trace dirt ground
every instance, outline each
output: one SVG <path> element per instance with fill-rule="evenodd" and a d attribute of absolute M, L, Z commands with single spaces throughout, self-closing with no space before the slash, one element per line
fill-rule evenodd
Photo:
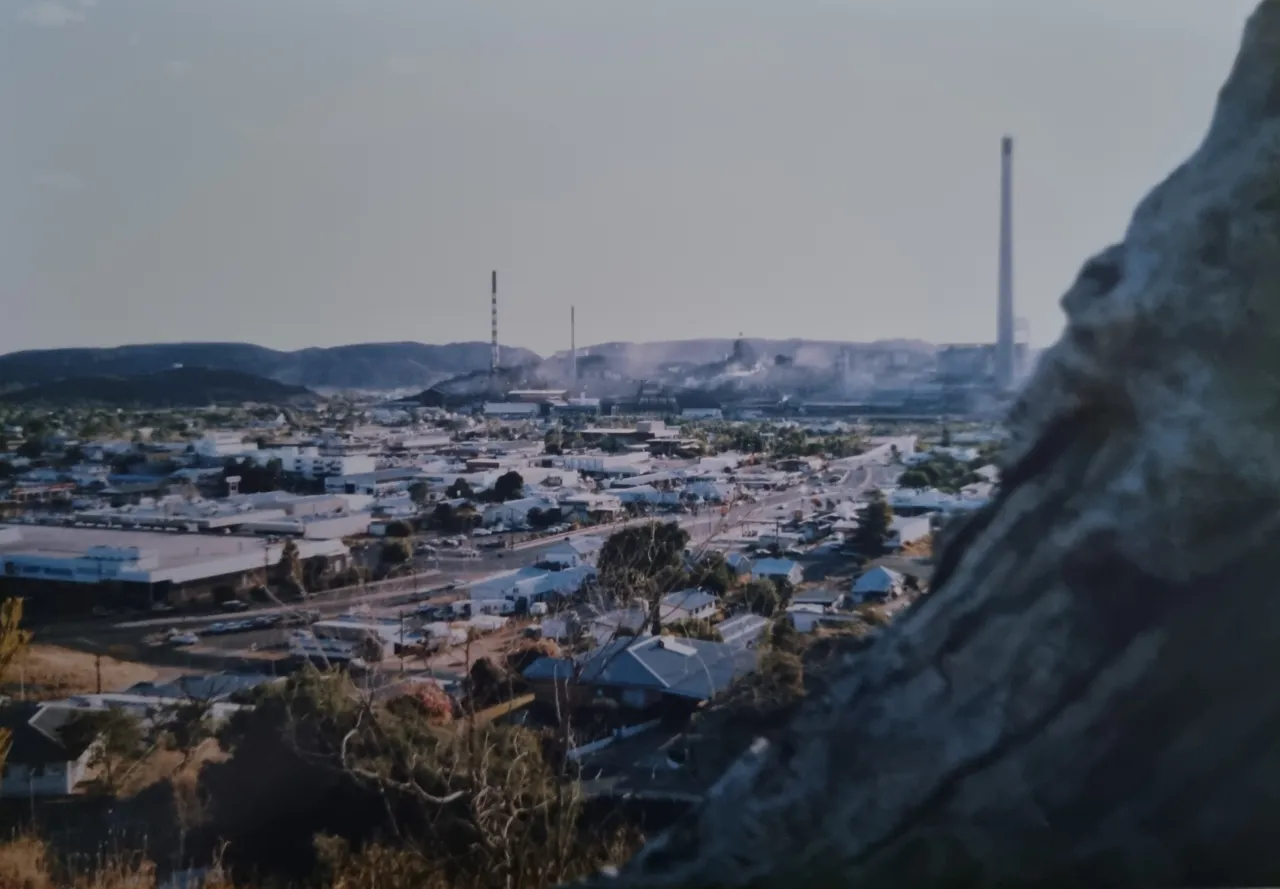
<path fill-rule="evenodd" d="M 97 690 L 97 668 L 95 655 L 53 645 L 33 644 L 13 662 L 0 689 L 3 693 L 29 700 L 56 698 L 77 694 L 91 693 Z M 182 674 L 182 670 L 171 668 L 158 668 L 136 662 L 121 660 L 104 655 L 100 660 L 102 691 L 119 691 L 143 681 L 166 681 Z"/>

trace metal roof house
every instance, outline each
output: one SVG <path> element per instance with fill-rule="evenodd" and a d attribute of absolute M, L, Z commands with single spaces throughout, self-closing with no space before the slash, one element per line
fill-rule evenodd
<path fill-rule="evenodd" d="M 739 645 L 663 636 L 650 636 L 641 638 L 621 637 L 573 661 L 562 658 L 540 658 L 527 668 L 523 675 L 536 689 L 571 684 L 590 689 L 594 697 L 611 697 L 624 707 L 639 710 L 649 709 L 665 703 L 697 706 L 724 691 L 736 679 L 753 671 L 756 663 L 754 651 Z"/>

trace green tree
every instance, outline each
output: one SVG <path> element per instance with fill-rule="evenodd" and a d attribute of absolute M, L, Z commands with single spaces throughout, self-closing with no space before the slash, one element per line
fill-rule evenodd
<path fill-rule="evenodd" d="M 430 489 L 426 482 L 415 482 L 409 488 L 409 494 L 413 503 L 420 509 L 428 503 L 430 496 Z"/>
<path fill-rule="evenodd" d="M 278 567 L 278 583 L 288 588 L 291 593 L 296 594 L 303 591 L 303 574 L 299 548 L 295 540 L 289 538 L 282 547 L 280 561 Z"/>
<path fill-rule="evenodd" d="M 88 765 L 101 770 L 103 790 L 109 794 L 118 793 L 121 782 L 132 766 L 138 762 L 144 754 L 145 735 L 140 720 L 127 710 L 116 706 L 101 710 L 79 711 L 61 727 L 61 735 L 65 743 L 74 749 L 93 748 Z"/>
<path fill-rule="evenodd" d="M 702 555 L 690 573 L 690 581 L 692 585 L 709 591 L 718 596 L 723 596 L 736 585 L 736 575 L 728 564 L 723 553 L 716 551 L 711 551 Z"/>
<path fill-rule="evenodd" d="M 773 617 L 780 609 L 782 601 L 777 585 L 768 580 L 752 580 L 728 599 L 733 606 L 766 617 Z"/>
<path fill-rule="evenodd" d="M 475 493 L 469 483 L 464 479 L 459 477 L 446 489 L 446 496 L 450 499 L 474 499 Z"/>
<path fill-rule="evenodd" d="M 891 536 L 892 511 L 881 490 L 874 489 L 869 502 L 857 513 L 858 523 L 851 539 L 855 547 L 866 556 L 875 557 L 884 554 L 887 543 Z"/>
<path fill-rule="evenodd" d="M 717 627 L 711 621 L 704 619 L 687 618 L 670 622 L 662 628 L 664 633 L 678 637 L 719 642 L 724 641 Z"/>
<path fill-rule="evenodd" d="M 412 547 L 407 539 L 399 538 L 384 542 L 380 552 L 380 561 L 385 565 L 398 565 L 410 562 L 412 558 Z"/>
<path fill-rule="evenodd" d="M 408 522 L 401 520 L 394 520 L 386 524 L 385 529 L 385 533 L 387 537 L 400 538 L 408 538 L 412 536 L 413 531 L 412 527 Z"/>
<path fill-rule="evenodd" d="M 42 440 L 35 438 L 27 438 L 16 450 L 16 455 L 20 457 L 31 459 L 37 459 L 41 457 L 44 452 L 44 446 Z"/>
<path fill-rule="evenodd" d="M 523 494 L 524 480 L 518 472 L 512 470 L 498 477 L 493 486 L 492 493 L 495 500 L 503 502 L 521 498 Z"/>

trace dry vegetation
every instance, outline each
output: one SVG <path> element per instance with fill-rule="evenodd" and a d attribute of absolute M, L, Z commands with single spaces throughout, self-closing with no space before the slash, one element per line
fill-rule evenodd
<path fill-rule="evenodd" d="M 33 644 L 13 660 L 0 687 L 5 694 L 26 699 L 47 699 L 97 691 L 97 670 L 95 655 L 55 645 Z M 103 655 L 101 659 L 102 689 L 106 691 L 118 691 L 144 681 L 154 681 L 176 675 L 178 671 L 161 671 L 147 665 Z"/>

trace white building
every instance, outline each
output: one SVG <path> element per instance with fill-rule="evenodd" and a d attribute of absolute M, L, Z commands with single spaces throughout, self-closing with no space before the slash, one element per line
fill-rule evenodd
<path fill-rule="evenodd" d="M 483 521 L 485 525 L 505 524 L 510 525 L 518 525 L 526 523 L 529 514 L 534 508 L 545 512 L 559 507 L 556 503 L 547 499 L 535 497 L 528 497 L 499 503 L 485 505 L 483 513 Z"/>
<path fill-rule="evenodd" d="M 210 458 L 219 458 L 238 455 L 248 451 L 257 450 L 258 446 L 256 442 L 245 443 L 243 433 L 235 431 L 219 431 L 209 432 L 193 444 L 194 451 L 200 456 Z"/>

